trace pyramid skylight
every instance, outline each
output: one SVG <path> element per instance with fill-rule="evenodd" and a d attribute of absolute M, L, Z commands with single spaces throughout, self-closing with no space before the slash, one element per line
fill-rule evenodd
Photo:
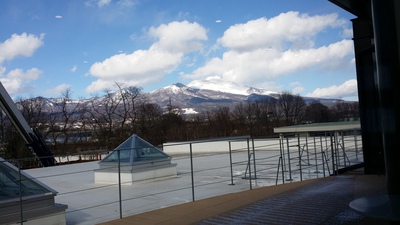
<path fill-rule="evenodd" d="M 22 172 L 20 173 L 16 167 L 9 163 L 4 160 L 5 159 L 0 158 L 0 202 L 13 199 L 26 198 L 26 197 L 42 195 L 56 194 L 56 191 L 55 191 L 36 180 L 35 180 L 28 175 Z"/>
<path fill-rule="evenodd" d="M 168 155 L 136 135 L 133 135 L 130 137 L 115 149 L 107 156 L 100 162 L 118 162 L 118 157 L 120 158 L 120 162 L 133 164 L 136 162 L 140 162 L 152 160 L 165 159 L 171 159 Z M 119 152 L 119 157 L 118 155 Z"/>

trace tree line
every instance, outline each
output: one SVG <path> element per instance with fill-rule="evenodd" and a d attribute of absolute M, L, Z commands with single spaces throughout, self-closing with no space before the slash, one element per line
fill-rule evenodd
<path fill-rule="evenodd" d="M 308 103 L 300 96 L 287 92 L 280 93 L 277 99 L 267 96 L 263 99 L 250 102 L 241 102 L 229 107 L 221 107 L 208 110 L 197 114 L 185 115 L 170 101 L 166 108 L 150 102 L 138 87 L 123 88 L 118 84 L 118 92 L 105 90 L 103 97 L 95 97 L 89 100 L 75 100 L 71 99 L 72 91 L 68 89 L 62 92 L 60 98 L 50 104 L 43 98 L 17 99 L 17 105 L 30 126 L 39 130 L 50 149 L 54 155 L 64 155 L 84 151 L 104 149 L 111 150 L 115 148 L 130 136 L 136 134 L 154 145 L 159 145 L 166 142 L 181 141 L 230 136 L 250 135 L 254 137 L 266 137 L 274 135 L 273 128 L 308 123 L 317 123 L 359 119 L 358 102 L 337 101 L 333 106 L 329 107 L 316 101 Z M 6 116 L 2 112 L 0 136 L 3 158 L 13 158 L 32 157 L 20 135 Z"/>

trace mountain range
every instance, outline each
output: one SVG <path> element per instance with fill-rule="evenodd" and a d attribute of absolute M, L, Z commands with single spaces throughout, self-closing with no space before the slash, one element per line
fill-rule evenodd
<path fill-rule="evenodd" d="M 194 114 L 209 111 L 221 107 L 232 107 L 241 102 L 250 102 L 258 100 L 263 100 L 271 98 L 278 99 L 279 97 L 279 93 L 269 91 L 232 82 L 213 79 L 211 80 L 197 80 L 186 85 L 179 83 L 173 84 L 150 92 L 142 93 L 146 98 L 146 102 L 157 104 L 164 109 L 171 105 L 179 108 L 182 114 Z M 60 98 L 50 98 L 36 97 L 45 103 L 44 111 L 50 112 L 53 105 L 60 103 L 64 99 Z M 344 101 L 339 99 L 329 99 L 319 98 L 303 97 L 306 103 L 317 101 L 329 107 L 339 101 Z M 79 103 L 88 105 L 92 103 L 93 98 L 89 99 L 69 100 L 66 107 L 72 109 Z M 113 98 L 120 98 L 120 92 L 110 93 Z M 99 96 L 96 102 L 101 102 L 105 96 Z M 132 90 L 128 88 L 122 91 L 128 91 Z"/>
<path fill-rule="evenodd" d="M 225 106 L 231 107 L 240 102 L 249 102 L 263 99 L 274 98 L 279 98 L 279 93 L 265 90 L 258 88 L 247 86 L 232 82 L 214 79 L 209 80 L 197 80 L 186 85 L 179 83 L 174 84 L 146 93 L 145 94 L 151 103 L 156 103 L 162 107 L 166 107 L 170 104 L 173 106 L 179 107 L 185 114 L 197 113 Z M 344 100 L 336 99 L 329 99 L 319 98 L 303 97 L 306 103 L 317 101 L 329 107 L 335 103 Z"/>

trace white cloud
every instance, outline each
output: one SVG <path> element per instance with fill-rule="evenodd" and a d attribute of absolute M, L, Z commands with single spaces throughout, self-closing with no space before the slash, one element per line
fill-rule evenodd
<path fill-rule="evenodd" d="M 91 7 L 96 7 L 101 8 L 112 5 L 116 5 L 120 7 L 131 7 L 136 5 L 138 1 L 139 0 L 121 0 L 115 1 L 114 0 L 115 4 L 111 3 L 114 1 L 110 0 L 87 0 L 85 3 L 86 6 Z"/>
<path fill-rule="evenodd" d="M 300 82 L 296 81 L 297 82 L 293 82 L 289 85 L 294 88 L 292 90 L 291 92 L 294 94 L 298 94 L 302 93 L 305 89 L 304 88 Z"/>
<path fill-rule="evenodd" d="M 77 70 L 77 66 L 75 65 L 69 70 L 73 73 L 75 73 Z"/>
<path fill-rule="evenodd" d="M 121 0 L 117 2 L 117 4 L 123 7 L 131 7 L 136 5 L 138 0 Z"/>
<path fill-rule="evenodd" d="M 198 51 L 202 49 L 201 41 L 207 40 L 206 30 L 197 23 L 191 23 L 184 21 L 182 22 L 172 22 L 168 24 L 164 24 L 158 27 L 151 27 L 148 32 L 149 35 L 157 40 L 148 50 L 138 50 L 130 54 L 117 54 L 101 62 L 94 63 L 90 68 L 89 73 L 98 79 L 85 89 L 89 92 L 95 92 L 108 88 L 116 82 L 122 82 L 131 85 L 139 86 L 157 82 L 180 65 L 185 54 L 194 51 Z"/>
<path fill-rule="evenodd" d="M 342 37 L 345 38 L 352 38 L 353 36 L 353 29 L 351 28 L 344 28 L 342 33 Z"/>
<path fill-rule="evenodd" d="M 306 95 L 306 96 L 310 97 L 331 98 L 337 98 L 354 97 L 358 95 L 357 88 L 357 80 L 355 79 L 351 79 L 338 86 L 334 85 L 329 87 L 315 89 L 314 91 Z"/>
<path fill-rule="evenodd" d="M 14 69 L 7 73 L 5 73 L 6 71 L 4 67 L 0 67 L 0 81 L 4 86 L 7 90 L 7 91 L 10 95 L 15 94 L 22 91 L 22 86 L 30 81 L 38 79 L 38 78 L 42 72 L 39 69 L 35 68 L 30 69 L 26 71 L 25 71 L 21 69 Z"/>
<path fill-rule="evenodd" d="M 61 84 L 51 89 L 46 90 L 46 93 L 48 93 L 52 95 L 62 95 L 60 94 L 66 90 L 71 88 L 71 85 L 67 84 L 63 83 L 65 84 Z"/>
<path fill-rule="evenodd" d="M 32 56 L 35 51 L 44 44 L 43 43 L 44 33 L 39 36 L 37 36 L 32 34 L 22 33 L 21 35 L 15 34 L 14 34 L 8 39 L 4 42 L 0 44 L 0 65 L 6 60 L 11 60 L 15 58 L 15 57 L 22 56 L 28 57 Z"/>
<path fill-rule="evenodd" d="M 216 57 L 212 59 L 204 66 L 197 69 L 190 74 L 184 75 L 185 78 L 198 79 L 203 79 L 210 76 L 220 76 L 224 79 L 232 81 L 245 83 L 249 81 L 250 76 L 253 83 L 257 83 L 263 80 L 276 78 L 280 76 L 316 67 L 322 69 L 332 69 L 331 67 L 350 63 L 346 56 L 350 55 L 353 51 L 352 45 L 352 41 L 348 40 L 344 40 L 324 47 L 298 50 L 288 50 L 284 52 L 280 52 L 274 49 L 261 48 L 248 52 L 226 51 L 221 58 Z"/>
<path fill-rule="evenodd" d="M 0 80 L 10 95 L 26 91 L 27 88 L 23 86 L 30 81 L 38 79 L 42 71 L 36 68 L 33 68 L 26 70 L 19 68 L 13 69 L 7 72 L 6 67 L 2 66 L 2 63 L 7 60 L 12 60 L 17 57 L 21 56 L 25 57 L 29 57 L 33 55 L 36 50 L 43 45 L 43 41 L 44 35 L 42 34 L 38 36 L 31 34 L 23 33 L 20 35 L 14 34 L 8 39 L 2 43 L 0 43 Z"/>
<path fill-rule="evenodd" d="M 350 40 L 343 40 L 336 43 L 327 44 L 322 46 L 316 46 L 314 41 L 318 38 L 318 34 L 330 28 L 343 28 L 345 21 L 337 18 L 339 17 L 335 14 L 310 16 L 306 14 L 300 14 L 297 12 L 287 12 L 270 19 L 262 18 L 250 21 L 244 24 L 237 24 L 232 26 L 224 32 L 224 35 L 218 40 L 218 44 L 228 49 L 221 56 L 212 58 L 202 67 L 197 68 L 191 73 L 182 75 L 183 78 L 194 79 L 204 79 L 211 76 L 218 76 L 226 80 L 256 86 L 262 82 L 269 81 L 285 75 L 293 74 L 307 70 L 322 71 L 346 68 L 351 65 L 351 59 L 353 52 L 353 42 Z"/>
<path fill-rule="evenodd" d="M 111 2 L 111 0 L 98 0 L 97 4 L 99 8 L 100 7 L 103 7 L 109 5 Z"/>
<path fill-rule="evenodd" d="M 337 27 L 342 25 L 345 21 L 338 19 L 336 14 L 309 16 L 306 14 L 300 14 L 297 12 L 287 12 L 270 19 L 262 18 L 256 20 L 252 20 L 244 24 L 237 24 L 230 27 L 218 41 L 223 46 L 236 51 L 249 51 L 261 48 L 280 48 L 285 42 L 289 42 L 293 45 L 304 43 L 307 48 L 313 45 L 312 40 L 318 33 L 330 27 Z"/>
<path fill-rule="evenodd" d="M 163 24 L 156 28 L 152 26 L 149 30 L 149 35 L 157 39 L 157 42 L 152 47 L 164 51 L 173 53 L 177 52 L 180 53 L 184 53 L 192 51 L 201 50 L 202 46 L 201 41 L 207 40 L 206 30 L 202 26 L 195 22 L 190 24 L 188 21 L 184 21 L 180 22 L 175 21 L 168 24 Z"/>

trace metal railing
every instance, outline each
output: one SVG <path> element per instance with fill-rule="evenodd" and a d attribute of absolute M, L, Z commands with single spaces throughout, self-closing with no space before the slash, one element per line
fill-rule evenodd
<path fill-rule="evenodd" d="M 177 164 L 177 174 L 175 178 L 131 183 L 121 182 L 121 172 L 123 165 L 119 163 L 115 165 L 118 172 L 119 182 L 107 184 L 94 184 L 93 179 L 93 171 L 98 167 L 97 163 L 74 164 L 62 166 L 25 170 L 33 178 L 57 190 L 56 202 L 69 205 L 66 214 L 67 224 L 87 224 L 101 222 L 177 204 L 250 189 L 327 176 L 336 174 L 339 169 L 362 162 L 362 151 L 361 136 L 357 133 L 350 135 L 345 132 L 337 132 L 311 136 L 294 135 L 289 137 L 256 139 L 246 136 L 178 143 L 173 145 L 188 145 L 185 153 L 173 157 L 172 162 Z M 200 145 L 207 142 L 224 142 L 222 149 L 217 153 L 205 153 L 200 150 Z M 14 199 L 21 203 L 21 223 L 25 220 L 23 208 L 24 201 L 20 199 Z M 97 218 L 97 214 L 104 211 L 107 217 Z M 32 159 L 19 159 L 14 161 L 20 166 L 24 160 Z M 80 220 L 82 214 L 86 214 L 86 219 Z M 106 154 L 109 152 L 103 151 L 95 154 Z M 62 182 L 64 186 L 59 186 L 57 182 Z"/>

